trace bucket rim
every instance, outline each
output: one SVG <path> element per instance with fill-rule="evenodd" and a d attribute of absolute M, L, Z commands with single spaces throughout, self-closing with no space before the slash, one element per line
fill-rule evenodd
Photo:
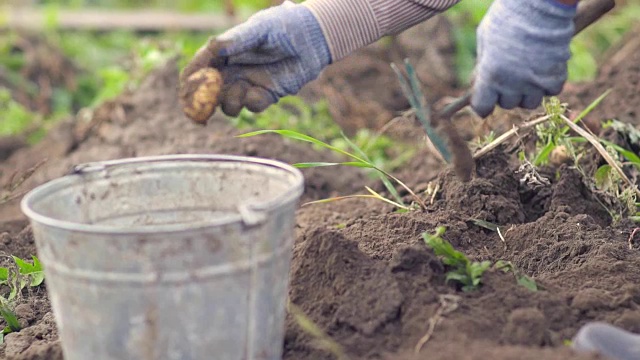
<path fill-rule="evenodd" d="M 304 177 L 300 170 L 281 161 L 257 157 L 236 155 L 216 154 L 173 154 L 124 158 L 115 160 L 100 161 L 82 164 L 73 167 L 68 174 L 46 182 L 32 189 L 21 199 L 20 206 L 22 211 L 31 221 L 54 228 L 76 232 L 103 234 L 146 234 L 167 233 L 191 231 L 239 223 L 243 223 L 248 226 L 254 226 L 259 224 L 255 220 L 257 215 L 267 213 L 282 205 L 297 201 L 303 193 Z M 291 190 L 284 193 L 268 201 L 241 206 L 239 213 L 220 220 L 211 220 L 205 222 L 148 226 L 135 226 L 122 228 L 105 225 L 88 224 L 64 220 L 55 219 L 36 211 L 32 207 L 34 201 L 45 192 L 56 187 L 61 187 L 64 183 L 73 181 L 72 177 L 103 171 L 117 166 L 126 165 L 152 163 L 162 163 L 165 162 L 229 162 L 244 163 L 268 166 L 282 170 L 294 176 L 294 180 L 291 185 Z"/>

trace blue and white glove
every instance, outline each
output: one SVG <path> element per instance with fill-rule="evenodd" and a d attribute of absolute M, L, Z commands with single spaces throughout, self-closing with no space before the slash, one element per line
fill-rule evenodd
<path fill-rule="evenodd" d="M 612 360 L 635 360 L 640 359 L 640 334 L 631 333 L 609 324 L 601 322 L 590 322 L 583 326 L 575 336 L 572 341 L 572 347 L 581 352 L 596 352 Z"/>
<path fill-rule="evenodd" d="M 331 55 L 321 27 L 312 12 L 304 6 L 286 0 L 282 5 L 269 8 L 258 12 L 243 23 L 229 30 L 216 38 L 214 43 L 202 48 L 185 70 L 185 76 L 198 70 L 198 67 L 209 66 L 215 67 L 221 73 L 224 83 L 220 103 L 223 112 L 230 116 L 237 116 L 244 106 L 252 112 L 261 112 L 284 96 L 296 94 L 304 85 L 318 77 L 321 72 L 331 61 Z"/>
<path fill-rule="evenodd" d="M 488 12 L 482 21 L 477 31 L 478 62 L 476 66 L 471 105 L 475 112 L 482 117 L 489 116 L 497 105 L 505 109 L 512 109 L 518 107 L 533 109 L 540 105 L 544 96 L 552 96 L 560 93 L 567 78 L 567 62 L 570 58 L 570 43 L 574 33 L 573 19 L 578 7 L 565 5 L 553 0 L 494 0 Z"/>

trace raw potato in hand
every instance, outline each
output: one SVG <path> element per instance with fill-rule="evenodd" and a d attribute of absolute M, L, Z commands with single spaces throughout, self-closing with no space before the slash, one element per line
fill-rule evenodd
<path fill-rule="evenodd" d="M 201 69 L 190 75 L 182 86 L 181 93 L 181 100 L 184 113 L 191 119 L 197 123 L 205 125 L 215 110 L 219 102 L 219 97 L 223 83 L 222 77 L 218 70 L 208 67 Z"/>

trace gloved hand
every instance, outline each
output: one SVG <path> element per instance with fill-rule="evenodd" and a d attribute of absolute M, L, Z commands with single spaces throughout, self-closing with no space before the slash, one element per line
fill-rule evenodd
<path fill-rule="evenodd" d="M 229 116 L 237 116 L 243 107 L 254 112 L 261 112 L 284 96 L 296 94 L 304 85 L 318 77 L 320 73 L 331 61 L 329 49 L 321 28 L 313 13 L 305 6 L 286 1 L 282 4 L 256 13 L 245 22 L 223 33 L 200 50 L 184 70 L 181 76 L 184 80 L 191 74 L 206 66 L 215 67 L 222 75 L 224 84 L 220 101 L 222 111 Z"/>
<path fill-rule="evenodd" d="M 504 109 L 511 109 L 518 107 L 533 109 L 540 105 L 544 96 L 552 96 L 560 93 L 567 78 L 567 62 L 571 56 L 569 47 L 574 31 L 573 19 L 578 7 L 565 5 L 553 0 L 495 0 L 477 30 L 478 61 L 476 66 L 471 105 L 475 112 L 482 117 L 490 115 L 497 104 Z"/>
<path fill-rule="evenodd" d="M 572 347 L 577 350 L 583 352 L 597 352 L 612 360 L 635 360 L 640 359 L 640 334 L 631 333 L 609 324 L 601 322 L 590 322 L 583 326 L 575 336 L 572 341 Z"/>

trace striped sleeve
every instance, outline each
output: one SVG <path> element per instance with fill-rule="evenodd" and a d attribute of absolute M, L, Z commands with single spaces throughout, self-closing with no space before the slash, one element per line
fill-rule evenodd
<path fill-rule="evenodd" d="M 308 0 L 302 3 L 311 10 L 319 21 L 329 46 L 333 62 L 343 58 L 358 48 L 371 44 L 384 36 L 396 34 L 430 18 L 435 15 L 444 11 L 459 2 L 459 0 Z"/>

